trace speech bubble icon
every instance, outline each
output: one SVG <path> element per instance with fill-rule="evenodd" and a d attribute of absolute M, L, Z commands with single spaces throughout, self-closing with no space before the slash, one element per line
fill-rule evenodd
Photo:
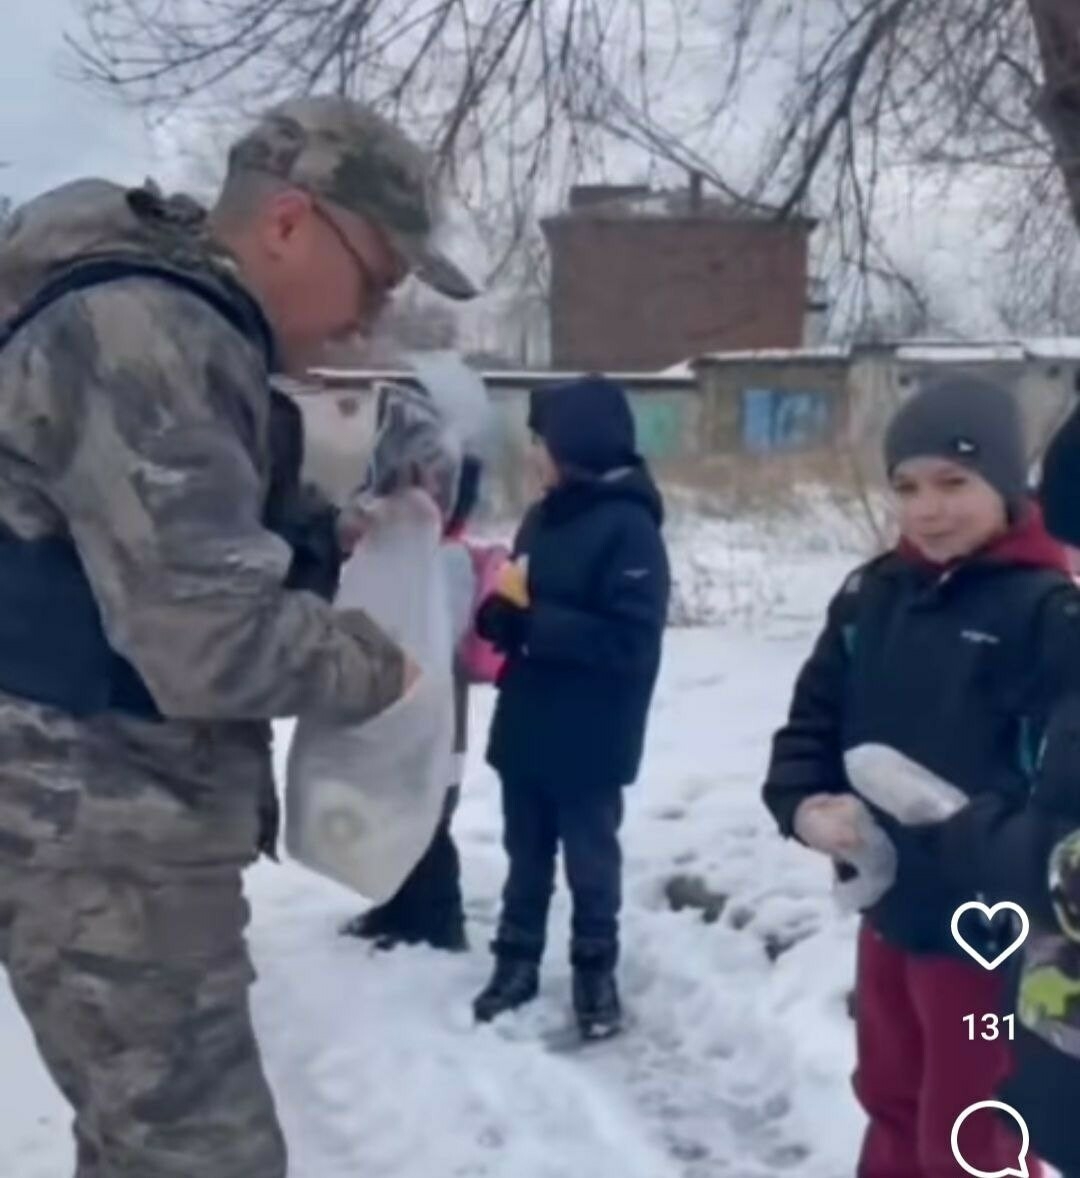
<path fill-rule="evenodd" d="M 976 1178 L 1030 1178 L 1030 1172 L 1026 1162 L 1030 1144 L 1030 1135 L 1025 1121 L 1015 1109 L 1003 1102 L 988 1100 L 971 1105 L 960 1114 L 953 1126 L 951 1137 L 951 1148 L 955 1159 L 965 1172 Z M 961 1154 L 959 1147 L 959 1135 L 961 1127 L 971 1114 L 984 1109 L 994 1109 L 1005 1113 L 1015 1121 L 1020 1131 L 1020 1145 L 1016 1166 L 990 1171 L 979 1169 L 969 1164 Z"/>
<path fill-rule="evenodd" d="M 1022 906 L 1010 901 L 1002 901 L 990 907 L 978 901 L 970 901 L 957 908 L 952 917 L 951 926 L 952 936 L 961 949 L 987 970 L 991 971 L 997 968 L 1023 945 L 1028 936 L 1030 928 L 1028 916 Z M 1012 943 L 991 962 L 965 940 L 959 929 L 960 920 L 969 911 L 979 911 L 991 922 L 1000 912 L 1009 911 L 1018 916 L 1020 923 L 1020 931 Z"/>

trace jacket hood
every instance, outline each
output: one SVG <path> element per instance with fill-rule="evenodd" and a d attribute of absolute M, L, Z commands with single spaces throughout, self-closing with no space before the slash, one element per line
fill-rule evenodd
<path fill-rule="evenodd" d="M 665 513 L 663 498 L 648 468 L 639 457 L 630 465 L 615 469 L 600 477 L 572 476 L 549 492 L 543 503 L 544 512 L 551 518 L 559 518 L 575 514 L 603 501 L 625 500 L 636 503 L 645 508 L 660 528 L 664 523 Z"/>
<path fill-rule="evenodd" d="M 1067 550 L 1047 532 L 1042 512 L 1036 503 L 1031 502 L 1026 507 L 1018 521 L 979 552 L 954 564 L 976 563 L 1038 568 L 1070 572 L 1070 564 Z M 932 571 L 944 572 L 946 567 L 930 561 L 907 539 L 901 539 L 896 551 L 907 563 Z"/>
<path fill-rule="evenodd" d="M 590 377 L 585 379 L 534 391 L 530 399 L 529 426 L 545 443 L 557 465 L 564 469 L 583 471 L 593 475 L 601 475 L 616 469 L 634 465 L 637 461 L 634 419 L 625 393 L 621 386 L 601 377 Z"/>
<path fill-rule="evenodd" d="M 184 196 L 165 197 L 153 184 L 131 190 L 101 179 L 81 179 L 50 191 L 17 208 L 0 231 L 0 321 L 10 319 L 51 279 L 77 262 L 99 257 L 141 261 L 179 270 L 208 282 L 236 285 L 237 267 L 229 255 L 210 238 L 206 211 L 192 199 Z"/>
<path fill-rule="evenodd" d="M 1080 405 L 1073 411 L 1051 441 L 1043 458 L 1039 494 L 1048 529 L 1052 535 L 1073 546 L 1080 546 Z"/>
<path fill-rule="evenodd" d="M 662 495 L 646 465 L 639 459 L 636 464 L 624 469 L 614 471 L 599 481 L 603 492 L 617 498 L 622 498 L 638 502 L 645 507 L 659 527 L 663 525 L 665 517 L 665 509 Z"/>

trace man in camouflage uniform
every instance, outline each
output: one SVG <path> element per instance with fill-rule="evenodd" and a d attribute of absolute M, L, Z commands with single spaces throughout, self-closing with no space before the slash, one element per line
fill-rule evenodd
<path fill-rule="evenodd" d="M 272 792 L 269 718 L 315 711 L 361 720 L 397 700 L 416 673 L 400 651 L 363 613 L 334 613 L 316 594 L 289 587 L 293 553 L 266 513 L 270 483 L 268 369 L 303 366 L 326 341 L 368 325 L 397 283 L 410 271 L 452 298 L 474 294 L 463 275 L 431 247 L 432 207 L 423 155 L 393 126 L 346 100 L 296 100 L 271 111 L 232 151 L 222 200 L 208 217 L 190 200 L 84 180 L 43 195 L 15 213 L 0 241 L 0 319 L 13 324 L 0 348 L 0 954 L 48 1069 L 75 1110 L 76 1178 L 279 1178 L 286 1173 L 285 1149 L 251 1027 L 242 870 L 257 854 L 260 800 Z"/>

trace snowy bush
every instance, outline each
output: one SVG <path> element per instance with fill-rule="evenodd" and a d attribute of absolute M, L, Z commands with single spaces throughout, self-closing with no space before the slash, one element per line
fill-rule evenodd
<path fill-rule="evenodd" d="M 838 499 L 831 488 L 810 484 L 795 488 L 786 500 L 755 505 L 736 512 L 696 496 L 669 494 L 670 519 L 665 532 L 672 563 L 673 584 L 669 623 L 676 628 L 724 625 L 753 627 L 778 614 L 801 613 L 807 600 L 818 600 L 823 567 L 837 578 L 873 553 L 875 546 L 855 504 Z"/>

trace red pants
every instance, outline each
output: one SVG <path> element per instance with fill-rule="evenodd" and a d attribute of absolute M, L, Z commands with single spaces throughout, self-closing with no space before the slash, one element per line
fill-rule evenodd
<path fill-rule="evenodd" d="M 991 1043 L 980 1039 L 982 1014 L 1001 1012 L 1002 980 L 979 966 L 945 956 L 915 956 L 889 945 L 865 922 L 860 934 L 856 990 L 858 1051 L 855 1091 L 870 1120 L 858 1170 L 858 1178 L 967 1178 L 951 1150 L 951 1131 L 958 1116 L 974 1103 L 993 1099 L 1011 1067 L 1011 1053 L 1004 1024 L 1001 1037 Z M 1020 1140 L 994 1110 L 979 1110 L 964 1123 L 959 1136 L 960 1151 L 972 1167 L 990 1172 L 1016 1167 Z M 976 1015 L 976 1039 L 969 1041 L 968 1013 Z M 1037 1163 L 1029 1159 L 1032 1178 L 1040 1175 Z"/>

